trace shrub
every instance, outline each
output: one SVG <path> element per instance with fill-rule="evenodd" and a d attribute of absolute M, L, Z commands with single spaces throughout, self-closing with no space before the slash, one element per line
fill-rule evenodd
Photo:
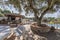
<path fill-rule="evenodd" d="M 55 27 L 51 26 L 51 27 L 50 31 L 54 32 L 55 31 Z"/>

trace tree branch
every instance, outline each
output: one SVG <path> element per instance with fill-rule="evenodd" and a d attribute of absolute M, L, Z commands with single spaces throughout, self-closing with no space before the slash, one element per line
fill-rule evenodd
<path fill-rule="evenodd" d="M 34 15 L 36 19 L 38 19 L 38 15 L 36 14 L 38 14 L 38 10 L 37 9 L 33 7 L 33 2 L 32 4 L 33 0 L 28 0 L 30 5 L 28 6 L 34 11 Z"/>
<path fill-rule="evenodd" d="M 48 0 L 48 7 L 44 9 L 41 13 L 41 15 L 39 19 L 40 22 L 40 24 L 43 17 L 46 13 L 46 12 L 52 8 L 53 8 L 53 4 L 55 3 L 54 0 L 50 0 L 50 3 Z"/>

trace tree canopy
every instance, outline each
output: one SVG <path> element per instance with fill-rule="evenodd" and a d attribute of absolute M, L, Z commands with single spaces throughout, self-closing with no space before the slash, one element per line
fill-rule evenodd
<path fill-rule="evenodd" d="M 2 11 L 2 9 L 0 9 L 0 17 L 5 16 L 1 13 Z"/>
<path fill-rule="evenodd" d="M 15 5 L 13 6 L 19 10 L 20 13 L 22 9 L 22 7 L 25 11 L 25 12 L 29 13 L 30 11 L 31 15 L 33 12 L 36 20 L 36 22 L 37 20 L 40 24 L 43 17 L 46 13 L 52 12 L 56 12 L 57 11 L 56 8 L 57 10 L 56 6 L 59 6 L 60 2 L 60 0 L 9 0 L 5 3 L 13 5 Z"/>
<path fill-rule="evenodd" d="M 2 11 L 0 12 L 2 13 L 12 13 L 8 10 L 4 10 Z"/>
<path fill-rule="evenodd" d="M 4 13 L 12 13 L 8 10 L 4 10 L 0 9 L 0 17 L 4 16 Z"/>
<path fill-rule="evenodd" d="M 41 13 L 43 12 L 41 11 L 48 9 L 49 8 L 48 12 L 49 11 L 53 10 L 52 11 L 54 10 L 54 6 L 57 5 L 59 5 L 60 1 L 60 0 L 8 0 L 9 3 L 13 5 L 15 6 L 13 7 L 20 9 L 18 10 L 22 10 L 22 5 L 24 9 L 29 12 L 30 10 L 31 12 L 34 11 L 32 12 L 36 11 L 38 11 L 36 12 L 40 14 Z M 35 9 L 37 10 L 32 10 Z M 39 13 L 39 11 L 41 12 Z"/>

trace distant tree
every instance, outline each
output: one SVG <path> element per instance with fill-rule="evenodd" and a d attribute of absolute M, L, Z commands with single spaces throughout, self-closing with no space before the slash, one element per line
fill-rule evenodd
<path fill-rule="evenodd" d="M 0 12 L 0 17 L 4 16 L 5 15 Z"/>
<path fill-rule="evenodd" d="M 0 17 L 4 16 L 4 13 L 12 13 L 8 10 L 4 10 L 0 9 Z"/>
<path fill-rule="evenodd" d="M 0 10 L 0 17 L 4 16 L 4 14 L 2 12 L 1 14 L 2 10 L 1 8 Z"/>
<path fill-rule="evenodd" d="M 39 26 L 41 23 L 41 21 L 43 17 L 46 13 L 55 12 L 57 11 L 55 7 L 55 5 L 59 5 L 58 6 L 60 5 L 60 0 L 7 0 L 9 1 L 5 3 L 9 4 L 8 3 L 13 5 L 13 6 L 19 10 L 20 13 L 22 9 L 22 7 L 25 11 L 26 12 L 28 13 L 31 12 L 31 14 L 34 13 L 35 19 Z"/>
<path fill-rule="evenodd" d="M 8 10 L 5 10 L 0 13 L 12 13 Z"/>
<path fill-rule="evenodd" d="M 53 17 L 48 17 L 48 19 L 51 21 L 56 19 Z"/>
<path fill-rule="evenodd" d="M 2 9 L 0 9 L 0 12 L 2 12 Z"/>

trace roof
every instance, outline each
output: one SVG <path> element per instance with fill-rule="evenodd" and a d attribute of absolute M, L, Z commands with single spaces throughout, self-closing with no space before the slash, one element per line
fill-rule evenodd
<path fill-rule="evenodd" d="M 3 15 L 8 16 L 20 17 L 24 17 L 24 16 L 19 14 L 13 13 L 7 13 Z"/>

